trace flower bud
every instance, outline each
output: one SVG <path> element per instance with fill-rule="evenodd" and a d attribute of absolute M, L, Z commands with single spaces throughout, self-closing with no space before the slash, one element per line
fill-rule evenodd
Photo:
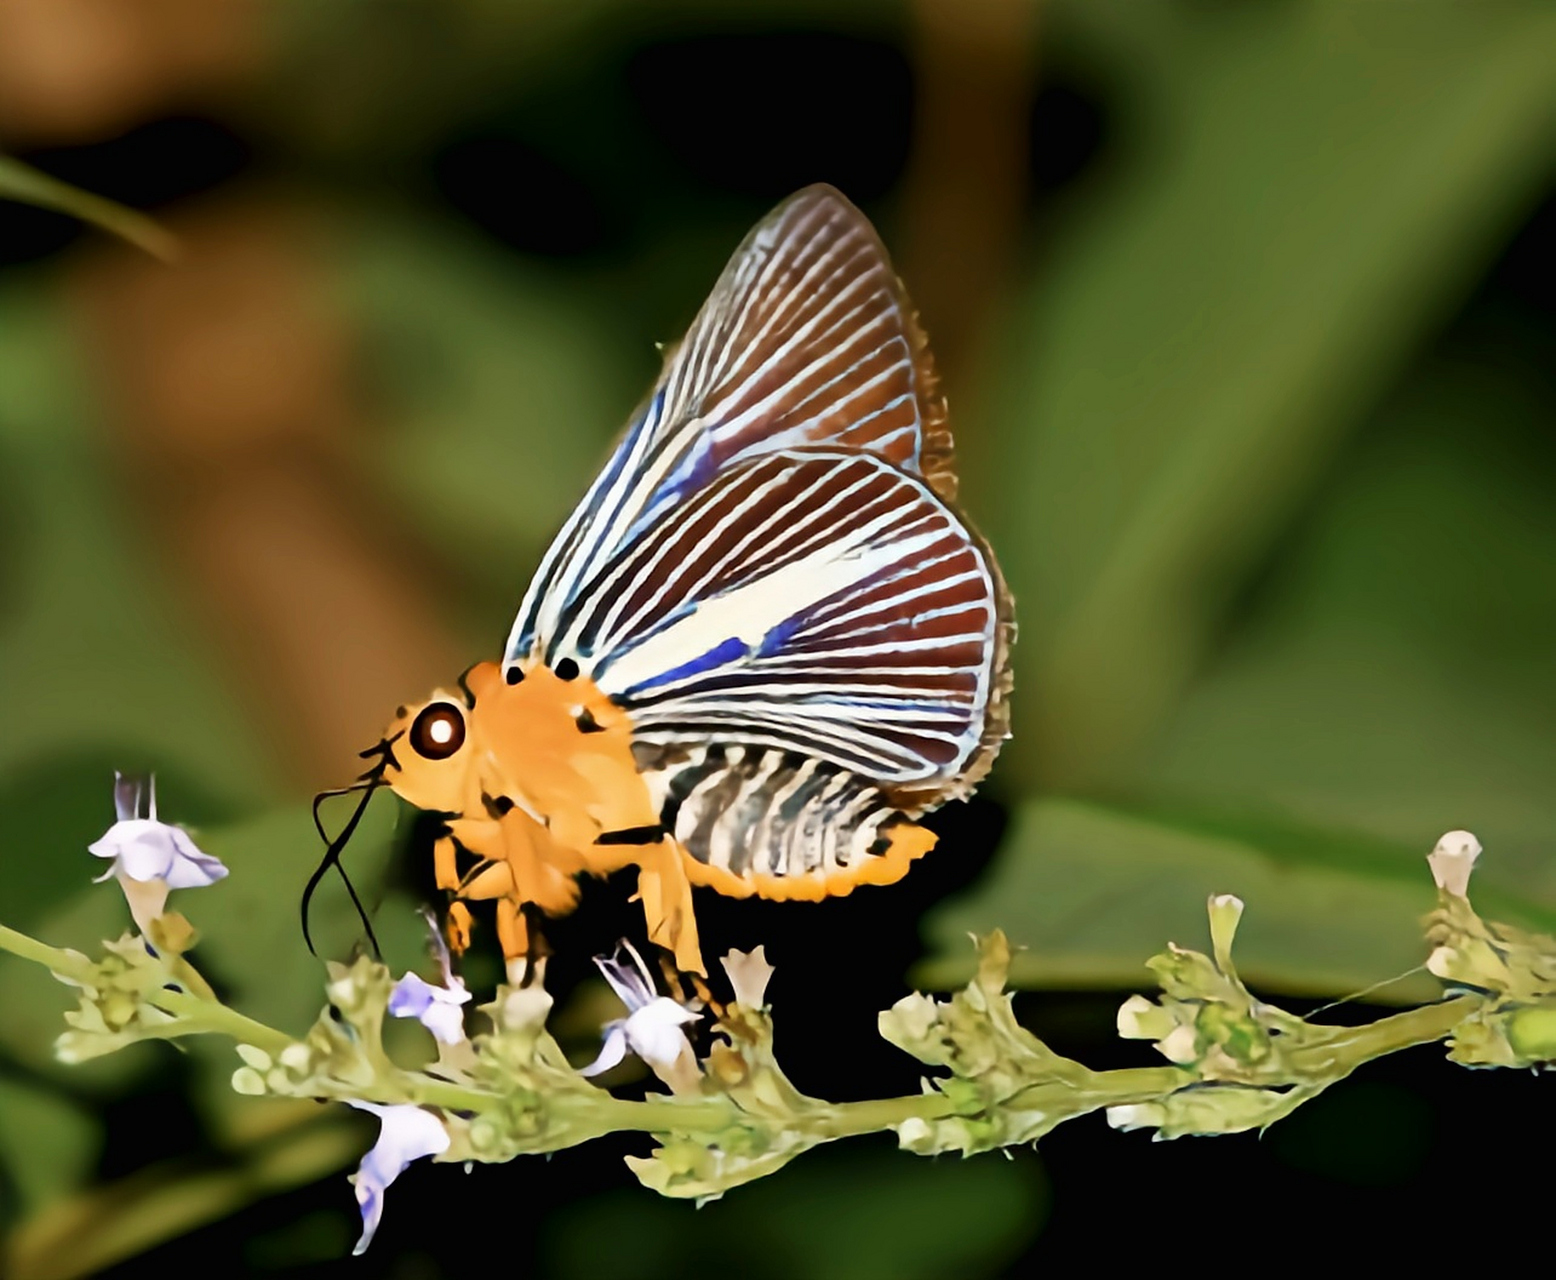
<path fill-rule="evenodd" d="M 1452 831 L 1445 834 L 1427 857 L 1434 880 L 1440 890 L 1453 897 L 1464 898 L 1467 894 L 1468 881 L 1475 863 L 1482 851 L 1482 846 L 1474 835 L 1466 831 Z"/>
<path fill-rule="evenodd" d="M 1117 1015 L 1117 1029 L 1120 1038 L 1160 1041 L 1172 1033 L 1178 1024 L 1171 1012 L 1141 995 L 1130 996 L 1121 1006 Z"/>

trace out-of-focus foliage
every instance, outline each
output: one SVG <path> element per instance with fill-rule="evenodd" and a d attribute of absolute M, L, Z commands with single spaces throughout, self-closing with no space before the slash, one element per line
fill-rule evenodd
<path fill-rule="evenodd" d="M 1040 202 L 953 393 L 970 513 L 992 539 L 1018 595 L 1016 738 L 989 785 L 1013 819 L 985 874 L 927 921 L 926 979 L 964 978 L 965 931 L 1002 926 L 1022 945 L 1012 977 L 1037 988 L 1129 985 L 1162 935 L 1197 944 L 1204 893 L 1234 889 L 1259 905 L 1240 942 L 1248 980 L 1287 991 L 1339 995 L 1419 965 L 1411 914 L 1427 908 L 1414 864 L 1445 828 L 1471 826 L 1494 852 L 1478 875 L 1489 912 L 1548 925 L 1556 913 L 1556 734 L 1553 323 L 1550 311 L 1479 294 L 1449 323 L 1550 185 L 1556 159 L 1556 15 L 1539 5 L 1154 4 L 1053 0 L 1033 21 L 1038 102 L 1084 99 L 1101 141 L 1077 176 Z M 208 208 L 281 197 L 307 209 L 316 291 L 348 340 L 352 420 L 317 451 L 329 506 L 359 518 L 375 558 L 425 584 L 405 627 L 431 617 L 461 664 L 493 655 L 536 558 L 657 366 L 651 340 L 674 340 L 744 227 L 774 199 L 767 154 L 788 180 L 843 179 L 835 147 L 872 151 L 874 116 L 823 76 L 781 111 L 743 56 L 812 29 L 906 78 L 917 57 L 910 6 L 652 6 L 338 3 L 242 7 L 256 52 L 209 102 L 261 157 L 261 181 L 218 189 Z M 100 243 L 0 267 L 0 914 L 66 945 L 104 936 L 115 899 L 89 893 L 84 845 L 108 824 L 111 769 L 156 767 L 166 814 L 194 825 L 234 873 L 210 893 L 209 970 L 260 1016 L 300 1028 L 315 995 L 296 925 L 296 894 L 318 854 L 303 793 L 334 784 L 280 728 L 308 699 L 249 657 L 252 621 L 210 603 L 264 573 L 195 574 L 162 523 L 169 492 L 199 494 L 212 473 L 152 449 L 91 318 Z M 170 1058 L 147 1049 L 63 1084 L 44 1055 L 66 993 L 0 962 L 0 1208 L 7 1224 L 62 1243 L 58 1275 L 76 1274 L 338 1167 L 352 1130 L 228 1094 L 222 1063 L 180 1058 L 210 1140 L 193 1164 L 170 1138 L 132 1185 L 99 1116 L 156 1088 Z M 984 1164 L 867 1174 L 938 1205 L 976 1199 L 959 1275 L 998 1265 L 980 1240 L 1020 1240 L 1036 1214 L 1031 1172 Z M 682 1207 L 615 1200 L 578 1206 L 544 1232 L 556 1274 L 603 1274 L 595 1244 L 630 1230 L 652 1275 L 685 1261 Z M 770 1215 L 808 1218 L 807 1202 L 865 1194 L 819 1164 L 709 1210 L 710 1255 Z M 393 959 L 414 953 L 409 890 L 387 871 L 393 806 L 380 799 L 350 860 Z M 867 1275 L 893 1219 L 864 1208 L 858 1249 L 836 1254 L 852 1223 L 838 1213 L 773 1271 Z M 349 670 L 377 670 L 393 626 L 348 642 L 351 602 L 325 603 L 296 634 Z M 82 132 L 81 150 L 206 100 L 182 82 L 154 104 Z M 896 245 L 912 218 L 897 176 L 854 194 Z M 319 900 L 326 954 L 343 954 L 356 934 L 334 887 Z M 385 664 L 377 720 L 352 728 L 365 747 L 410 688 Z M 42 131 L 38 167 L 74 178 L 69 146 Z M 1066 144 L 1034 109 L 1034 169 Z M 254 1255 L 284 1260 L 313 1247 L 279 1233 Z M 292 474 L 261 447 L 231 469 Z M 707 63 L 665 57 L 708 37 Z M 1377 997 L 1421 995 L 1419 975 Z M 893 912 L 897 890 L 859 894 Z M 150 331 L 140 299 L 124 328 Z M 217 305 L 190 329 L 219 331 Z M 742 134 L 725 148 L 712 119 Z"/>
<path fill-rule="evenodd" d="M 1063 11 L 1079 38 L 1129 66 L 1116 124 L 1125 154 L 1085 208 L 1066 219 L 1064 237 L 1016 311 L 990 418 L 1000 485 L 992 520 L 1023 610 L 1023 673 L 1036 688 L 1014 756 L 1027 780 L 1087 787 L 1112 784 L 1121 760 L 1168 716 L 1237 583 L 1259 560 L 1408 348 L 1463 291 L 1543 181 L 1556 107 L 1548 54 L 1555 18 L 1539 9 L 1502 9 L 1495 17 L 1447 5 L 1401 22 L 1386 8 L 1340 5 L 1257 6 L 1234 13 L 1126 4 L 1079 5 Z"/>
<path fill-rule="evenodd" d="M 841 1150 L 816 1152 L 784 1172 L 699 1210 L 683 1205 L 670 1208 L 639 1195 L 622 1192 L 578 1205 L 547 1223 L 544 1245 L 559 1280 L 673 1280 L 691 1268 L 732 1269 L 757 1278 L 804 1276 L 825 1280 L 922 1280 L 954 1274 L 988 1274 L 1042 1228 L 1043 1186 L 1033 1161 L 1019 1160 L 1014 1174 L 991 1161 L 934 1164 L 917 1170 L 897 1152 Z"/>
<path fill-rule="evenodd" d="M 1364 415 L 1410 350 L 1458 300 L 1549 174 L 1556 116 L 1549 13 L 1502 9 L 1495 21 L 1449 5 L 1420 12 L 1401 30 L 1381 8 L 1297 5 L 1190 19 L 1183 9 L 1096 5 L 1072 15 L 1090 41 L 1124 41 L 1147 68 L 1125 98 L 1135 154 L 1084 207 L 1067 212 L 1064 240 L 1014 321 L 989 419 L 999 459 L 995 534 L 1022 607 L 1019 719 L 1006 775 L 1042 788 L 1126 797 L 1135 808 L 1193 808 L 1209 820 L 1109 819 L 1045 801 L 1023 808 L 1014 849 L 977 898 L 937 918 L 932 931 L 949 957 L 966 929 L 1002 923 L 1034 951 L 1016 974 L 1036 983 L 1121 982 L 1133 960 L 1125 938 L 1163 910 L 1170 933 L 1193 928 L 1192 903 L 1169 903 L 1163 884 L 1246 869 L 1239 886 L 1273 875 L 1293 893 L 1282 936 L 1247 938 L 1250 971 L 1291 990 L 1365 987 L 1419 962 L 1387 904 L 1418 899 L 1408 867 L 1437 832 L 1470 822 L 1495 834 L 1509 855 L 1489 874 L 1536 919 L 1553 911 L 1550 698 L 1550 460 L 1537 435 L 1556 405 L 1537 350 L 1499 350 L 1495 332 L 1421 364 L 1371 423 Z M 1366 442 L 1346 453 L 1340 441 L 1365 424 Z"/>
<path fill-rule="evenodd" d="M 11 157 L 0 156 L 0 198 L 18 201 L 75 216 L 109 230 L 164 260 L 171 260 L 176 254 L 176 241 L 150 219 L 132 210 L 57 180 Z"/>

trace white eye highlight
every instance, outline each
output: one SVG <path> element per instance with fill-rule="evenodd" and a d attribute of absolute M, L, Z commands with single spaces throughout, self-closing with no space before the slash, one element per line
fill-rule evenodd
<path fill-rule="evenodd" d="M 416 718 L 409 732 L 409 742 L 413 750 L 422 757 L 434 760 L 446 759 L 456 753 L 464 743 L 466 735 L 465 721 L 459 709 L 449 703 L 434 703 L 425 708 Z"/>

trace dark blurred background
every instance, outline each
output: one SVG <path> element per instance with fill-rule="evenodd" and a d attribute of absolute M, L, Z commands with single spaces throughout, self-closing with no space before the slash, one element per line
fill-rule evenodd
<path fill-rule="evenodd" d="M 1019 600 L 1017 735 L 979 800 L 939 814 L 940 848 L 901 885 L 817 906 L 699 901 L 709 951 L 766 943 L 783 1061 L 803 1089 L 842 1100 L 918 1088 L 917 1066 L 876 1037 L 873 1016 L 913 984 L 953 985 L 971 972 L 966 931 L 1003 925 L 1019 943 L 1020 1012 L 1056 1048 L 1102 1067 L 1151 1059 L 1113 1036 L 1113 1012 L 1167 939 L 1202 946 L 1207 892 L 1246 898 L 1241 961 L 1255 985 L 1299 1010 L 1405 975 L 1324 1017 L 1375 1017 L 1387 1003 L 1431 998 L 1418 919 L 1434 900 L 1422 858 L 1445 829 L 1467 826 L 1487 845 L 1474 896 L 1486 913 L 1556 927 L 1556 13 L 1547 6 L 1084 0 L 628 3 L 624 0 L 0 0 L 0 148 L 59 178 L 155 214 L 185 247 L 171 268 L 58 215 L 0 202 L 0 918 L 83 948 L 123 924 L 83 848 L 111 821 L 111 770 L 155 768 L 164 808 L 234 868 L 230 880 L 183 905 L 205 933 L 201 961 L 242 1008 L 297 1031 L 318 1011 L 320 971 L 296 930 L 296 896 L 317 854 L 305 798 L 347 779 L 396 707 L 497 653 L 531 568 L 732 249 L 767 208 L 806 182 L 831 181 L 876 219 L 918 304 L 947 379 L 971 516 L 991 537 Z M 14 1276 L 333 1272 L 418 1280 L 492 1266 L 534 1277 L 971 1277 L 1030 1274 L 1059 1262 L 1159 1266 L 1264 1255 L 1278 1241 L 1355 1222 L 1397 1261 L 1419 1245 L 1422 1210 L 1514 1222 L 1547 1192 L 1512 1172 L 1556 1139 L 1548 1081 L 1451 1069 L 1432 1048 L 1372 1066 L 1266 1134 L 1160 1145 L 1078 1121 L 1013 1160 L 919 1161 L 881 1140 L 821 1151 L 700 1211 L 639 1189 L 619 1159 L 645 1144 L 624 1139 L 498 1168 L 413 1167 L 394 1188 L 373 1250 L 350 1261 L 357 1212 L 344 1176 L 373 1136 L 362 1117 L 232 1095 L 230 1049 L 150 1046 L 69 1072 L 49 1059 L 64 989 L 0 963 L 0 1207 Z M 423 827 L 382 798 L 351 857 L 392 961 L 420 959 L 414 904 L 431 887 Z M 609 1009 L 587 959 L 642 923 L 613 882 L 554 930 L 558 1036 L 584 1056 Z M 357 936 L 345 902 L 322 903 L 326 951 L 345 956 Z"/>

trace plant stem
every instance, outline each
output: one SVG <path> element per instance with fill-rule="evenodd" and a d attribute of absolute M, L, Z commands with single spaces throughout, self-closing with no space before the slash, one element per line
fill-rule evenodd
<path fill-rule="evenodd" d="M 145 1001 L 186 1021 L 186 1025 L 177 1033 L 181 1035 L 208 1033 L 226 1034 L 239 1043 L 251 1044 L 274 1055 L 295 1041 L 292 1037 L 244 1015 L 213 999 L 205 999 L 190 993 L 163 988 L 146 993 Z"/>
<path fill-rule="evenodd" d="M 1483 1002 L 1485 997 L 1475 994 L 1463 994 L 1437 1003 L 1401 1012 L 1361 1026 L 1336 1028 L 1332 1036 L 1292 1051 L 1289 1061 L 1305 1075 L 1339 1078 L 1371 1059 L 1418 1045 L 1439 1041 L 1448 1034 Z"/>
<path fill-rule="evenodd" d="M 51 946 L 0 923 L 0 948 L 48 968 L 56 974 L 74 981 L 80 981 L 90 975 L 92 968 L 90 961 L 80 954 Z"/>

